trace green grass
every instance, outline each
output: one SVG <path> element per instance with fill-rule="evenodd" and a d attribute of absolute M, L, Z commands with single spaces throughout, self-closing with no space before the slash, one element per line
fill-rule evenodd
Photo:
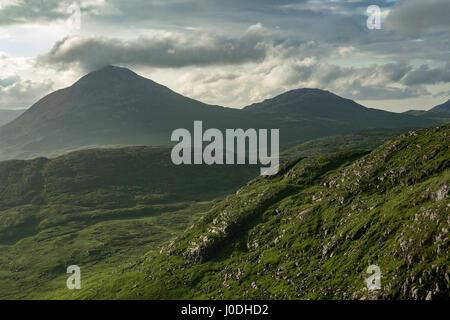
<path fill-rule="evenodd" d="M 170 163 L 170 148 L 132 147 L 119 149 L 98 149 L 79 151 L 51 160 L 43 158 L 27 161 L 8 161 L 0 163 L 0 298 L 15 299 L 35 298 L 46 292 L 53 292 L 66 287 L 65 282 L 68 276 L 65 271 L 69 265 L 79 265 L 82 269 L 83 278 L 105 272 L 115 272 L 119 265 L 130 263 L 148 252 L 158 252 L 161 245 L 182 232 L 220 199 L 234 191 L 256 175 L 259 169 L 255 166 L 175 166 Z"/>
<path fill-rule="evenodd" d="M 258 177 L 221 201 L 215 201 L 243 184 L 244 173 L 251 175 L 255 168 L 230 168 L 166 168 L 162 156 L 144 157 L 146 161 L 137 161 L 145 152 L 126 152 L 114 150 L 76 153 L 59 159 L 52 165 L 46 160 L 0 164 L 6 166 L 18 166 L 5 177 L 11 188 L 0 188 L 8 197 L 2 197 L 0 217 L 3 238 L 0 248 L 0 285 L 2 298 L 42 299 L 383 299 L 448 299 L 449 285 L 448 219 L 450 206 L 448 191 L 450 179 L 449 124 L 405 134 L 372 151 L 348 151 L 299 159 L 285 163 L 276 177 Z M 382 290 L 368 291 L 364 282 L 367 266 L 377 264 L 382 272 Z M 70 264 L 80 265 L 82 273 L 82 290 L 67 290 L 65 269 Z M 159 174 L 159 179 L 144 179 L 139 168 L 149 161 L 153 163 L 145 177 Z M 112 162 L 106 166 L 98 166 L 106 160 Z M 20 240 L 15 230 L 22 232 Z"/>
<path fill-rule="evenodd" d="M 387 143 L 370 153 L 354 151 L 303 159 L 287 165 L 277 177 L 258 179 L 214 207 L 193 226 L 164 247 L 162 252 L 149 252 L 132 265 L 124 265 L 114 273 L 100 273 L 90 278 L 83 290 L 72 292 L 62 289 L 55 293 L 39 296 L 46 298 L 55 297 L 69 299 L 260 299 L 449 299 L 449 254 L 448 249 L 449 209 L 448 188 L 450 180 L 449 163 L 449 125 L 409 133 Z M 382 290 L 368 291 L 365 282 L 367 266 L 377 264 L 382 272 Z"/>
<path fill-rule="evenodd" d="M 387 141 L 393 139 L 406 131 L 405 129 L 386 129 L 380 130 L 374 130 L 329 136 L 318 138 L 299 144 L 292 145 L 287 147 L 282 151 L 280 156 L 282 160 L 288 161 L 297 159 L 301 157 L 307 157 L 320 155 L 349 150 L 372 150 L 378 147 Z"/>

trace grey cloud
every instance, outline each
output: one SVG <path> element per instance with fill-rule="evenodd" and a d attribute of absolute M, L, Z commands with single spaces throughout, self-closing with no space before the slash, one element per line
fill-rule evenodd
<path fill-rule="evenodd" d="M 63 18 L 65 15 L 60 12 L 57 12 L 58 4 L 61 1 L 53 0 L 36 1 L 34 0 L 23 0 L 0 6 L 0 25 L 7 25 L 31 22 L 44 22 Z"/>
<path fill-rule="evenodd" d="M 67 37 L 56 43 L 50 52 L 38 58 L 41 63 L 63 67 L 70 65 L 77 64 L 87 71 L 109 64 L 160 67 L 181 67 L 197 65 L 220 65 L 239 64 L 254 61 L 259 61 L 265 58 L 267 48 L 264 42 L 265 36 L 263 28 L 258 24 L 249 28 L 241 38 L 232 40 L 209 36 L 197 33 L 185 34 L 167 32 L 157 33 L 144 37 L 128 40 L 99 37 L 83 37 L 77 36 Z"/>
<path fill-rule="evenodd" d="M 318 82 L 324 86 L 327 86 L 334 81 L 347 76 L 356 72 L 353 68 L 342 68 L 338 66 L 334 65 L 327 65 L 325 66 L 324 66 L 314 74 L 314 75 Z"/>
<path fill-rule="evenodd" d="M 380 65 L 375 64 L 365 67 L 341 67 L 337 65 L 325 65 L 315 71 L 314 78 L 320 83 L 324 85 L 331 85 L 336 81 L 343 79 L 348 78 L 348 81 L 358 83 L 364 83 L 368 85 L 376 86 L 382 84 L 390 83 L 399 81 L 414 68 L 406 63 L 402 62 L 400 63 L 389 63 Z"/>
<path fill-rule="evenodd" d="M 398 82 L 399 81 L 409 72 L 414 68 L 412 66 L 407 64 L 408 63 L 389 63 L 382 66 L 381 71 L 386 75 L 388 79 L 394 82 Z"/>
<path fill-rule="evenodd" d="M 292 3 L 302 3 L 308 0 L 249 0 L 245 1 L 235 0 L 173 0 L 169 1 L 155 0 L 135 0 L 131 1 L 115 0 L 98 1 L 86 0 L 78 0 L 82 10 L 83 15 L 98 15 L 100 21 L 116 23 L 127 23 L 131 21 L 138 24 L 156 20 L 165 24 L 183 24 L 189 21 L 200 21 L 205 22 L 224 17 L 228 19 L 232 17 L 247 17 L 247 24 L 251 18 L 249 13 L 265 15 L 273 14 L 274 10 L 281 5 Z M 65 11 L 74 1 L 68 0 L 64 1 L 54 0 L 19 0 L 0 5 L 0 25 L 6 25 L 35 22 L 47 22 L 66 18 L 70 15 Z"/>
<path fill-rule="evenodd" d="M 212 70 L 209 74 L 205 71 L 191 69 L 185 72 L 189 75 L 184 77 L 184 83 L 180 83 L 178 88 L 185 94 L 209 103 L 231 105 L 237 107 L 268 98 L 288 90 L 304 87 L 315 87 L 328 90 L 349 98 L 365 100 L 397 100 L 430 96 L 430 92 L 424 86 L 406 86 L 400 82 L 406 75 L 415 70 L 412 65 L 405 62 L 382 64 L 375 64 L 365 67 L 344 67 L 336 65 L 322 64 L 315 57 L 300 59 L 281 57 L 277 55 L 268 58 L 250 72 L 246 70 L 235 70 L 216 76 Z"/>
<path fill-rule="evenodd" d="M 10 25 L 28 23 L 46 23 L 63 19 L 67 19 L 71 13 L 67 11 L 70 6 L 78 3 L 83 14 L 89 14 L 96 15 L 106 13 L 116 12 L 118 11 L 111 10 L 110 1 L 103 2 L 99 1 L 81 0 L 75 1 L 68 0 L 64 1 L 56 0 L 22 0 L 14 1 L 14 0 L 2 5 L 0 2 L 0 25 Z"/>
<path fill-rule="evenodd" d="M 433 93 L 433 98 L 437 98 L 450 97 L 450 90 L 446 90 L 448 91 L 441 91 L 434 94 Z"/>
<path fill-rule="evenodd" d="M 446 83 L 450 82 L 450 63 L 448 63 L 442 68 L 431 68 L 427 65 L 421 65 L 419 68 L 412 71 L 407 74 L 402 81 L 406 85 L 422 85 L 429 84 Z"/>
<path fill-rule="evenodd" d="M 427 85 L 450 82 L 450 62 L 441 68 L 431 68 L 427 65 L 422 65 L 416 68 L 405 62 L 389 63 L 380 65 L 376 64 L 366 67 L 354 68 L 356 67 L 342 67 L 335 65 L 325 65 L 315 71 L 314 76 L 319 82 L 325 85 L 329 85 L 343 78 L 348 78 L 363 84 L 375 86 L 392 83 L 402 84 L 408 86 Z"/>
<path fill-rule="evenodd" d="M 427 42 L 421 43 L 412 43 L 410 37 L 390 30 L 417 30 L 406 25 L 410 23 L 415 24 L 437 25 L 448 24 L 448 0 L 432 0 L 424 2 L 417 0 L 400 1 L 396 5 L 394 1 L 382 0 L 362 0 L 358 1 L 338 0 L 252 0 L 245 1 L 235 0 L 176 0 L 172 1 L 156 0 L 136 0 L 132 1 L 110 0 L 101 1 L 79 0 L 82 8 L 82 31 L 123 29 L 132 31 L 134 27 L 140 30 L 147 29 L 184 30 L 191 28 L 225 34 L 229 37 L 238 38 L 248 25 L 261 23 L 272 30 L 280 30 L 273 38 L 282 41 L 288 39 L 293 42 L 303 43 L 312 40 L 325 44 L 345 46 L 351 45 L 369 53 L 381 54 L 392 59 L 403 57 L 410 59 L 422 58 L 442 60 L 448 52 L 448 40 L 443 40 L 443 34 L 432 33 L 422 37 Z M 8 6 L 0 10 L 0 24 L 18 23 L 33 21 L 46 21 L 68 17 L 65 9 L 72 1 L 61 2 L 54 0 L 22 0 L 18 6 Z M 387 23 L 392 28 L 388 30 L 372 31 L 366 28 L 365 8 L 370 5 L 378 5 L 384 10 L 391 10 Z M 229 55 L 221 60 L 232 59 Z M 186 61 L 179 64 L 192 64 Z"/>
<path fill-rule="evenodd" d="M 430 94 L 426 89 L 422 88 L 400 88 L 385 86 L 387 87 L 375 87 L 359 86 L 358 84 L 354 84 L 350 91 L 340 93 L 346 96 L 352 97 L 353 99 L 374 100 L 394 100 L 427 96 Z"/>
<path fill-rule="evenodd" d="M 448 30 L 450 27 L 450 2 L 447 0 L 429 0 L 425 1 L 421 0 L 403 0 L 397 2 L 392 11 L 388 16 L 386 23 L 389 28 L 406 33 L 414 33 L 435 30 Z"/>
<path fill-rule="evenodd" d="M 411 98 L 430 95 L 430 94 L 422 85 L 436 83 L 438 78 L 441 81 L 446 80 L 447 73 L 443 70 L 439 70 L 440 72 L 439 76 L 436 75 L 438 69 L 430 69 L 425 66 L 415 69 L 404 61 L 399 63 L 375 64 L 365 67 L 343 67 L 336 65 L 317 65 L 311 66 L 311 71 L 309 74 L 297 72 L 295 75 L 297 78 L 297 83 L 310 83 L 321 88 L 327 89 L 356 99 L 371 99 L 386 100 Z M 410 86 L 414 80 L 415 87 Z M 292 83 L 284 83 L 289 86 Z"/>

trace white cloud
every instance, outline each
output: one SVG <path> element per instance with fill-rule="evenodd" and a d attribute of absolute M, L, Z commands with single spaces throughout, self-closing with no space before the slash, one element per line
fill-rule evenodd
<path fill-rule="evenodd" d="M 0 79 L 0 107 L 3 109 L 21 109 L 29 107 L 45 94 L 51 92 L 53 88 L 53 84 L 51 80 L 46 80 L 42 82 L 35 82 L 28 80 L 24 80 L 19 77 L 10 77 L 6 78 Z"/>
<path fill-rule="evenodd" d="M 0 69 L 2 72 L 0 75 L 0 108 L 5 109 L 26 108 L 30 106 L 35 102 L 46 94 L 50 93 L 54 88 L 54 83 L 51 79 L 55 77 L 54 73 L 50 70 L 40 69 L 36 69 L 34 63 L 34 59 L 30 58 L 21 58 L 11 57 L 0 51 Z M 37 72 L 41 76 L 36 76 Z"/>

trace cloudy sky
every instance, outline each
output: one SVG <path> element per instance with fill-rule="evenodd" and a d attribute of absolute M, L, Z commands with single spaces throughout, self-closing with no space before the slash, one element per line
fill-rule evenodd
<path fill-rule="evenodd" d="M 325 89 L 371 107 L 401 112 L 410 109 L 426 109 L 450 99 L 450 0 L 244 0 L 91 0 L 67 1 L 45 0 L 0 0 L 0 109 L 26 108 L 51 91 L 68 86 L 86 73 L 110 64 L 128 67 L 136 72 L 187 96 L 209 103 L 239 108 L 294 88 L 311 87 Z M 377 5 L 381 10 L 381 29 L 368 29 L 367 7 Z"/>

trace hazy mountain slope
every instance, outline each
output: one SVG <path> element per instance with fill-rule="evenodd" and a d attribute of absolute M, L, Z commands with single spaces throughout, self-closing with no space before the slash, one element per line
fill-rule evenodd
<path fill-rule="evenodd" d="M 60 288 L 62 283 L 55 280 L 59 277 L 65 278 L 67 265 L 78 264 L 87 275 L 108 271 L 127 261 L 157 248 L 166 240 L 181 232 L 213 205 L 212 200 L 233 192 L 260 172 L 257 166 L 207 166 L 200 165 L 174 166 L 170 160 L 170 148 L 131 147 L 130 148 L 89 150 L 76 152 L 51 160 L 43 158 L 26 161 L 13 160 L 0 163 L 0 298 L 22 298 L 48 290 Z"/>
<path fill-rule="evenodd" d="M 0 109 L 0 126 L 10 122 L 15 119 L 22 114 L 25 110 L 25 109 L 16 110 L 12 110 Z"/>
<path fill-rule="evenodd" d="M 110 66 L 88 74 L 71 86 L 48 95 L 39 101 L 14 122 L 0 128 L 0 159 L 27 158 L 42 155 L 53 154 L 88 146 L 119 145 L 170 145 L 170 133 L 177 128 L 192 128 L 194 120 L 203 120 L 205 126 L 218 128 L 263 126 L 250 116 L 246 117 L 238 110 L 208 105 L 181 95 L 148 79 L 142 77 L 127 69 Z"/>
<path fill-rule="evenodd" d="M 433 107 L 430 111 L 438 113 L 450 114 L 450 99 L 444 103 L 440 105 Z"/>
<path fill-rule="evenodd" d="M 54 92 L 41 99 L 16 120 L 0 128 L 0 160 L 15 159 L 27 159 L 39 156 L 55 156 L 75 150 L 91 147 L 134 145 L 169 145 L 172 131 L 178 128 L 187 128 L 192 130 L 194 120 L 203 120 L 205 128 L 225 129 L 230 128 L 280 129 L 280 142 L 282 146 L 292 143 L 304 142 L 311 139 L 323 136 L 379 128 L 413 128 L 434 125 L 435 121 L 418 117 L 365 108 L 351 101 L 320 90 L 312 89 L 295 90 L 266 101 L 241 110 L 208 105 L 181 95 L 167 88 L 124 68 L 109 66 L 86 75 L 70 87 Z"/>
<path fill-rule="evenodd" d="M 321 132 L 325 135 L 347 132 L 360 130 L 367 130 L 375 128 L 408 128 L 430 126 L 437 123 L 435 121 L 422 119 L 417 117 L 374 109 L 367 108 L 358 104 L 352 100 L 340 97 L 328 91 L 304 88 L 290 91 L 259 103 L 253 104 L 243 109 L 254 114 L 260 114 L 269 115 L 273 118 L 286 121 L 288 124 L 297 126 L 301 130 L 308 128 L 310 132 L 316 133 Z"/>
<path fill-rule="evenodd" d="M 76 293 L 60 290 L 57 295 L 68 298 L 233 298 L 302 298 L 331 298 L 363 299 L 380 297 L 390 299 L 448 299 L 450 286 L 449 253 L 449 209 L 450 159 L 449 144 L 450 124 L 409 133 L 385 144 L 367 155 L 354 151 L 303 159 L 288 166 L 275 178 L 259 178 L 210 210 L 207 214 L 158 254 L 152 253 L 144 257 L 135 265 L 122 268 L 122 274 L 92 278 L 86 288 Z M 381 290 L 368 291 L 364 281 L 368 276 L 366 269 L 374 263 L 381 268 Z"/>
<path fill-rule="evenodd" d="M 412 115 L 420 117 L 437 121 L 441 123 L 449 123 L 450 121 L 450 100 L 448 100 L 448 101 L 440 105 L 436 106 L 428 111 L 422 110 L 410 110 L 403 113 L 405 114 Z"/>
<path fill-rule="evenodd" d="M 281 152 L 280 157 L 281 161 L 294 160 L 303 157 L 307 157 L 349 150 L 363 150 L 370 151 L 381 145 L 385 142 L 398 136 L 405 131 L 402 129 L 384 129 L 382 130 L 373 130 L 362 132 L 357 132 L 349 134 L 345 134 L 329 136 L 314 139 L 301 144 L 298 144 L 287 148 Z"/>

